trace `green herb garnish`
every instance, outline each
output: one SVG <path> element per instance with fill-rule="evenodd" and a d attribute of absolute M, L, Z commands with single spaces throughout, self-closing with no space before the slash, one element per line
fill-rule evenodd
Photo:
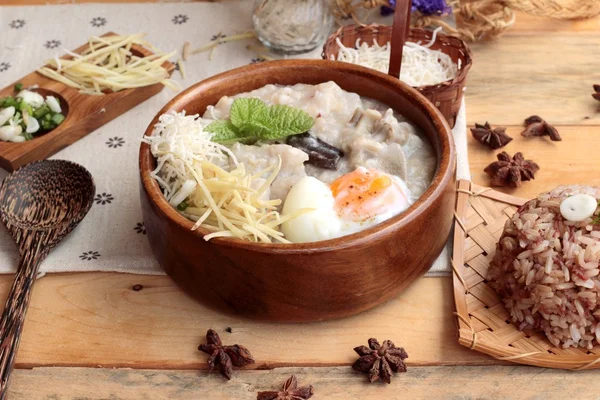
<path fill-rule="evenodd" d="M 178 210 L 181 211 L 185 211 L 185 209 L 187 209 L 189 205 L 188 204 L 186 201 L 184 201 L 180 203 L 177 207 Z"/>
<path fill-rule="evenodd" d="M 52 121 L 55 125 L 59 125 L 65 120 L 65 116 L 63 114 L 59 113 L 55 113 L 52 117 L 51 119 Z"/>
<path fill-rule="evenodd" d="M 19 103 L 18 104 L 17 109 L 22 112 L 27 111 L 29 115 L 32 115 L 33 111 L 32 106 L 25 101 L 24 99 L 20 99 Z"/>
<path fill-rule="evenodd" d="M 14 91 L 18 93 L 18 92 L 22 91 L 23 87 L 23 84 L 21 83 L 16 83 L 14 87 Z"/>
<path fill-rule="evenodd" d="M 14 97 L 10 96 L 3 98 L 0 102 L 0 108 L 7 108 L 12 106 L 16 108 L 17 108 L 18 104 L 18 103 Z"/>
<path fill-rule="evenodd" d="M 45 104 L 33 111 L 33 117 L 34 117 L 39 120 L 51 111 L 47 105 Z"/>
<path fill-rule="evenodd" d="M 215 121 L 206 127 L 206 131 L 213 133 L 212 140 L 219 143 L 232 143 L 236 142 L 249 143 L 260 140 L 276 140 L 308 131 L 314 125 L 314 120 L 310 115 L 303 111 L 289 106 L 281 105 L 267 106 L 262 100 L 255 98 L 241 98 L 235 100 L 231 107 L 229 120 Z"/>
<path fill-rule="evenodd" d="M 600 225 L 600 214 L 598 215 L 597 215 L 593 218 L 592 223 L 593 224 L 595 224 Z M 598 202 L 598 207 L 600 207 L 600 199 Z"/>

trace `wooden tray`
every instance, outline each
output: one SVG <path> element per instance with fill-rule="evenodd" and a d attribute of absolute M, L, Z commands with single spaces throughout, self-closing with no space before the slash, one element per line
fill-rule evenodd
<path fill-rule="evenodd" d="M 95 96 L 83 94 L 76 89 L 46 77 L 36 72 L 32 73 L 12 83 L 0 91 L 0 98 L 14 94 L 14 85 L 19 82 L 25 87 L 36 84 L 40 87 L 39 92 L 45 96 L 51 94 L 59 98 L 68 111 L 64 122 L 56 128 L 47 133 L 28 141 L 17 143 L 0 141 L 0 167 L 8 171 L 12 171 L 17 168 L 30 162 L 47 158 L 139 104 L 160 92 L 165 87 L 160 83 L 140 88 L 125 90 L 100 96 Z M 151 51 L 141 46 L 134 45 L 131 49 L 146 56 L 154 54 Z M 176 66 L 167 61 L 162 66 L 171 74 Z M 73 52 L 80 53 L 89 48 L 87 44 L 78 48 Z M 109 32 L 102 36 L 116 35 Z"/>
<path fill-rule="evenodd" d="M 564 349 L 555 347 L 543 334 L 528 330 L 521 331 L 509 319 L 509 314 L 495 292 L 487 284 L 486 277 L 489 264 L 493 257 L 506 220 L 510 218 L 518 208 L 528 200 L 508 195 L 461 180 L 458 184 L 458 192 L 454 238 L 453 269 L 453 281 L 457 320 L 459 328 L 459 343 L 469 348 L 492 356 L 496 359 L 543 367 L 577 370 L 600 368 L 600 345 L 589 351 L 577 348 Z"/>

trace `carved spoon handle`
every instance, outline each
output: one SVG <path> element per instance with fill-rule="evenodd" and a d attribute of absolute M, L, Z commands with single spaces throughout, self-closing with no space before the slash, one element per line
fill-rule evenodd
<path fill-rule="evenodd" d="M 36 279 L 40 263 L 45 255 L 38 247 L 24 254 L 21 260 L 0 321 L 0 400 L 4 400 L 7 395 L 7 388 L 10 375 L 12 371 L 28 306 L 33 286 Z"/>

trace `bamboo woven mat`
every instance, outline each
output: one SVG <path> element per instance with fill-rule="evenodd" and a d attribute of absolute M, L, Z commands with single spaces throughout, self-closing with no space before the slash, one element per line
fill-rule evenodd
<path fill-rule="evenodd" d="M 502 233 L 505 223 L 526 200 L 476 185 L 466 180 L 460 180 L 458 184 L 453 259 L 453 281 L 459 343 L 471 349 L 484 353 L 501 360 L 543 367 L 579 370 L 600 368 L 600 345 L 589 351 L 577 348 L 564 349 L 555 347 L 543 334 L 528 330 L 520 331 L 517 326 L 510 321 L 508 312 L 493 289 L 488 286 L 486 279 L 489 263 L 493 258 L 497 243 Z"/>

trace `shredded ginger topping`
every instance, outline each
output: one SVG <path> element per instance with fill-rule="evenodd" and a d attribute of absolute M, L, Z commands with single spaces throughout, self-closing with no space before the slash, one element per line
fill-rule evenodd
<path fill-rule="evenodd" d="M 258 173 L 250 174 L 227 147 L 211 141 L 211 134 L 203 130 L 209 121 L 202 120 L 198 115 L 186 116 L 184 112 L 178 113 L 173 112 L 161 115 L 151 136 L 147 136 L 142 140 L 150 145 L 152 153 L 157 160 L 157 168 L 150 174 L 159 184 L 167 200 L 172 206 L 177 207 L 181 214 L 195 222 L 192 230 L 202 227 L 212 232 L 204 236 L 205 241 L 217 237 L 231 237 L 258 242 L 270 243 L 274 241 L 288 243 L 279 230 L 280 225 L 297 215 L 281 217 L 277 209 L 282 200 L 265 200 L 265 194 L 279 172 L 281 165 L 281 158 L 277 163 Z M 229 172 L 225 168 L 231 163 L 235 165 Z"/>
<path fill-rule="evenodd" d="M 456 65 L 448 55 L 438 50 L 429 49 L 435 40 L 438 29 L 434 33 L 432 40 L 426 45 L 410 42 L 405 43 L 403 50 L 400 80 L 413 87 L 428 85 L 433 85 L 450 80 L 456 77 L 459 66 Z M 371 46 L 365 42 L 360 43 L 360 39 L 356 41 L 355 48 L 345 47 L 337 37 L 336 41 L 340 49 L 336 60 L 368 67 L 386 73 L 388 72 L 391 50 L 391 46 L 389 42 L 382 47 L 374 40 Z"/>

